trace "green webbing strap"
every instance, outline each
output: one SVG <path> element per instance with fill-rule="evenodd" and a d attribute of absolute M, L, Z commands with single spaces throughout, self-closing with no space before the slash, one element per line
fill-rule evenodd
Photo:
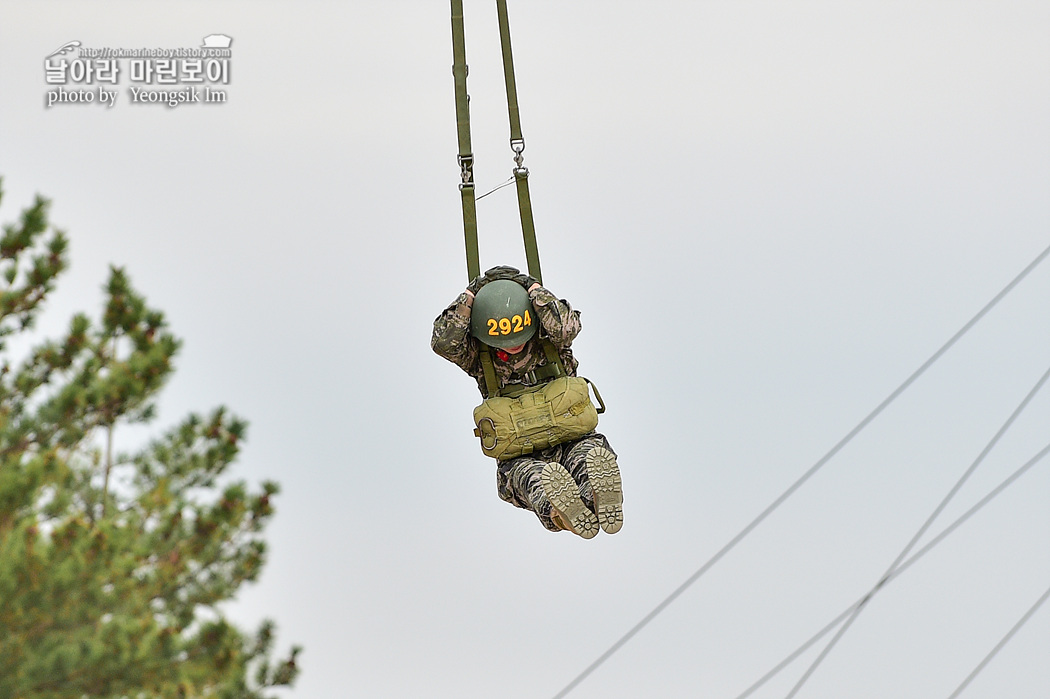
<path fill-rule="evenodd" d="M 547 359 L 547 364 L 532 371 L 532 375 L 537 381 L 537 385 L 568 375 L 557 349 L 549 339 L 542 337 L 539 341 Z M 493 362 L 489 348 L 485 345 L 480 346 L 480 357 L 485 381 L 487 398 L 495 397 L 502 395 L 503 388 L 501 388 L 495 374 Z"/>
<path fill-rule="evenodd" d="M 506 0 L 497 0 L 497 5 L 507 97 L 509 113 L 511 137 L 511 144 L 524 141 L 521 131 L 519 112 L 517 101 L 516 88 L 513 67 L 513 62 Z"/>
<path fill-rule="evenodd" d="M 520 218 L 522 226 L 526 256 L 529 274 L 535 278 L 542 284 L 542 276 L 534 227 L 531 203 L 528 186 L 528 170 L 523 168 L 520 172 L 516 169 L 514 173 L 517 190 Z"/>
<path fill-rule="evenodd" d="M 457 160 L 461 168 L 461 181 L 460 186 L 462 205 L 467 263 L 468 282 L 480 275 L 476 211 L 469 117 L 469 98 L 466 86 L 467 72 L 462 0 L 451 0 L 451 13 L 454 57 L 453 70 L 455 89 L 458 140 L 459 147 Z"/>
<path fill-rule="evenodd" d="M 544 336 L 540 341 L 547 360 L 547 365 L 540 368 L 552 367 L 547 371 L 553 374 L 548 378 L 556 378 L 568 375 L 557 349 L 551 341 Z"/>
<path fill-rule="evenodd" d="M 487 346 L 481 344 L 480 351 L 480 355 L 486 388 L 486 398 L 495 397 L 499 395 L 499 385 L 495 373 L 491 354 Z"/>
<path fill-rule="evenodd" d="M 473 184 L 469 186 L 461 186 L 461 194 L 467 262 L 467 273 L 468 283 L 481 275 L 480 267 L 476 217 L 475 198 Z"/>
<path fill-rule="evenodd" d="M 514 73 L 510 34 L 506 0 L 496 0 L 499 23 L 511 135 L 510 142 L 516 166 L 513 170 L 516 184 L 520 216 L 529 274 L 542 283 L 542 279 L 531 204 L 528 187 L 528 169 L 522 165 L 525 143 L 521 131 Z"/>

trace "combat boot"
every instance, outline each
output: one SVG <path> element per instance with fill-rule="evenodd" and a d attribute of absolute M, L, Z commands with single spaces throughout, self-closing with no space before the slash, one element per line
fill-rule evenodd
<path fill-rule="evenodd" d="M 541 483 L 545 494 L 551 504 L 551 519 L 564 529 L 568 530 L 586 539 L 592 538 L 598 533 L 599 527 L 598 520 L 593 512 L 581 500 L 577 484 L 567 470 L 559 462 L 550 462 L 545 465 L 541 473 Z"/>
<path fill-rule="evenodd" d="M 592 488 L 597 519 L 602 529 L 609 534 L 617 533 L 623 525 L 622 501 L 623 503 L 622 482 L 615 455 L 603 446 L 597 446 L 590 449 L 585 457 L 588 470 L 588 477 Z"/>

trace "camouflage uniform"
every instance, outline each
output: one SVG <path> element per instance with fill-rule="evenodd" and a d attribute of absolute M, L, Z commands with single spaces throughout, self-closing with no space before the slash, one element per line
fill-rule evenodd
<path fill-rule="evenodd" d="M 548 462 L 561 462 L 578 486 L 580 498 L 591 511 L 595 510 L 593 491 L 589 476 L 587 455 L 596 447 L 603 447 L 615 458 L 607 439 L 596 431 L 583 437 L 523 456 L 497 462 L 497 487 L 500 498 L 518 507 L 533 511 L 548 530 L 557 531 L 563 529 L 552 519 L 551 504 L 541 484 L 541 473 Z M 487 396 L 480 354 L 480 342 L 470 334 L 471 299 L 465 291 L 435 319 L 431 345 L 437 354 L 454 363 L 476 379 L 482 396 Z M 541 325 L 541 332 L 557 349 L 567 374 L 575 377 L 578 364 L 569 346 L 581 330 L 580 315 L 564 300 L 560 300 L 540 285 L 528 293 Z M 514 354 L 490 347 L 495 373 L 501 386 L 512 384 L 534 385 L 527 374 L 548 362 L 539 341 L 538 334 L 528 341 L 521 352 Z"/>

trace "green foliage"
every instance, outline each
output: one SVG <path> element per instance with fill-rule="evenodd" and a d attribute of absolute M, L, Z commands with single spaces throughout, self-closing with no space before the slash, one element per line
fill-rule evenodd
<path fill-rule="evenodd" d="M 262 532 L 274 512 L 271 501 L 279 486 L 268 481 L 256 492 L 240 481 L 220 487 L 219 480 L 237 456 L 247 425 L 220 407 L 208 416 L 193 415 L 133 456 L 114 457 L 110 449 L 112 431 L 122 424 L 149 421 L 158 392 L 172 372 L 179 341 L 167 330 L 163 314 L 148 307 L 121 269 L 112 268 L 105 289 L 105 308 L 99 322 L 77 314 L 62 339 L 42 343 L 14 364 L 6 356 L 8 338 L 31 327 L 67 260 L 67 238 L 48 226 L 48 202 L 38 197 L 16 225 L 5 226 L 0 241 L 0 594 L 0 697 L 19 699 L 64 699 L 142 697 L 260 699 L 268 687 L 291 686 L 297 674 L 297 647 L 283 660 L 272 661 L 273 624 L 267 620 L 253 636 L 226 622 L 217 605 L 232 598 L 243 583 L 257 579 L 267 554 Z"/>

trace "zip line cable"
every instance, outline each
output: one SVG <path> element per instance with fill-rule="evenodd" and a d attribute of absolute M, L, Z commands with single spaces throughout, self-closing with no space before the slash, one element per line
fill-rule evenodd
<path fill-rule="evenodd" d="M 939 544 L 976 513 L 1033 467 L 1050 452 L 1050 443 L 1045 447 L 929 542 L 898 567 L 885 582 L 884 586 L 896 578 Z M 866 594 L 841 613 L 740 695 L 735 699 L 745 699 L 752 694 L 836 627 L 868 598 Z"/>
<path fill-rule="evenodd" d="M 1046 600 L 1050 595 L 1050 588 L 1048 588 L 1036 602 L 1022 617 L 1006 635 L 978 665 L 956 690 L 947 699 L 955 699 L 983 669 L 1005 645 L 1013 636 L 1031 617 Z"/>
<path fill-rule="evenodd" d="M 1049 245 L 957 332 L 856 426 L 786 490 L 722 548 L 602 654 L 555 695 L 552 699 L 562 699 L 651 621 L 718 562 L 843 448 L 916 380 L 1050 254 Z"/>
<path fill-rule="evenodd" d="M 848 618 L 787 695 L 786 699 L 792 699 L 827 656 L 873 598 L 930 527 L 1015 421 L 1050 377 L 1050 368 L 1040 378 L 1034 386 L 943 499 L 882 576 Z"/>

